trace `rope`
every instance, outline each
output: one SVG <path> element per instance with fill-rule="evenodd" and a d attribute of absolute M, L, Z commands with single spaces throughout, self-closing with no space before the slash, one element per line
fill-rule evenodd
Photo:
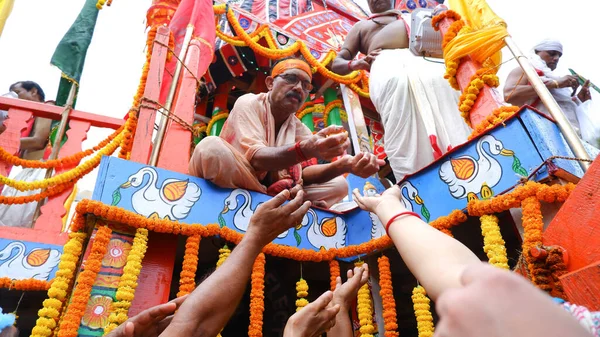
<path fill-rule="evenodd" d="M 532 171 L 532 173 L 526 178 L 522 178 L 525 182 L 530 180 L 544 165 L 550 164 L 551 161 L 555 159 L 571 160 L 573 161 L 588 162 L 592 164 L 593 160 L 580 158 L 573 157 L 557 156 L 552 156 L 548 158 Z"/>
<path fill-rule="evenodd" d="M 173 49 L 172 49 L 167 45 L 159 41 L 154 40 L 154 43 L 162 46 L 167 48 L 168 51 L 172 53 L 172 56 L 174 56 L 178 62 L 182 64 L 182 65 L 190 74 L 196 81 L 198 86 L 202 85 L 201 79 L 200 81 L 196 76 L 187 66 L 178 56 Z M 173 76 L 172 73 L 171 76 Z"/>
<path fill-rule="evenodd" d="M 160 113 L 164 116 L 191 132 L 194 136 L 198 137 L 199 135 L 198 130 L 194 129 L 193 126 L 188 123 L 180 117 L 173 113 L 167 109 L 160 103 L 146 97 L 142 97 L 142 102 L 147 102 L 155 105 L 150 105 L 140 104 L 139 108 L 147 108 L 151 109 Z"/>

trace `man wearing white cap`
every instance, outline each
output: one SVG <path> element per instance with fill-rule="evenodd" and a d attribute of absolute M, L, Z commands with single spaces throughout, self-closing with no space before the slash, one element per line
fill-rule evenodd
<path fill-rule="evenodd" d="M 588 86 L 589 82 L 585 83 L 577 95 L 574 95 L 579 87 L 579 83 L 576 77 L 570 75 L 560 76 L 555 73 L 558 62 L 563 53 L 563 46 L 559 41 L 551 39 L 546 39 L 535 45 L 529 58 L 536 71 L 557 102 L 576 131 L 580 133 L 580 125 L 576 114 L 577 106 L 591 98 Z M 548 111 L 529 82 L 522 69 L 520 67 L 513 70 L 507 78 L 504 90 L 505 101 L 514 105 L 520 106 L 527 104 L 549 115 Z"/>

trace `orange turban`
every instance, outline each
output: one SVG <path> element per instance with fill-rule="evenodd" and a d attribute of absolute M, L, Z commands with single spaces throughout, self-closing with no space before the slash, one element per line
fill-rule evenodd
<path fill-rule="evenodd" d="M 275 77 L 282 74 L 285 71 L 289 69 L 298 69 L 303 71 L 307 73 L 310 79 L 312 80 L 312 73 L 310 67 L 306 62 L 299 59 L 287 59 L 276 64 L 272 71 L 271 76 Z"/>

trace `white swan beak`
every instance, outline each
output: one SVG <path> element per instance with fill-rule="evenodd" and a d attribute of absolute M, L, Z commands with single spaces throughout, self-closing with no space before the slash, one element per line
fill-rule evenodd
<path fill-rule="evenodd" d="M 129 181 L 125 183 L 120 186 L 122 188 L 126 188 L 131 187 L 131 183 Z"/>
<path fill-rule="evenodd" d="M 514 155 L 514 151 L 512 151 L 507 149 L 503 149 L 500 153 L 501 155 L 506 156 L 512 156 Z"/>
<path fill-rule="evenodd" d="M 226 214 L 229 210 L 228 206 L 226 205 L 225 205 L 221 213 L 224 214 Z"/>

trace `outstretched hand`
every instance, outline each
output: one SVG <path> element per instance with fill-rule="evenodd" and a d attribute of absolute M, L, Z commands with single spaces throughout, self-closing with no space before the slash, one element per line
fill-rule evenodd
<path fill-rule="evenodd" d="M 175 299 L 169 302 L 152 307 L 143 311 L 137 315 L 128 319 L 128 320 L 105 336 L 110 337 L 156 337 L 160 335 L 170 323 L 176 310 L 187 297 L 187 295 Z"/>
<path fill-rule="evenodd" d="M 305 192 L 301 190 L 297 192 L 295 197 L 288 204 L 282 205 L 290 196 L 290 191 L 284 190 L 268 201 L 260 205 L 252 216 L 245 236 L 255 240 L 263 246 L 269 243 L 286 230 L 299 224 L 311 205 L 310 201 L 303 202 Z"/>
<path fill-rule="evenodd" d="M 360 152 L 354 156 L 349 155 L 345 156 L 340 160 L 346 160 L 350 172 L 360 177 L 365 178 L 373 175 L 378 172 L 381 166 L 385 165 L 385 161 L 380 159 L 375 155 L 371 153 L 365 152 Z"/>
<path fill-rule="evenodd" d="M 283 337 L 315 337 L 320 336 L 334 326 L 336 322 L 336 316 L 340 310 L 340 305 L 330 305 L 334 296 L 331 291 L 327 291 L 316 300 L 303 308 L 289 318 L 284 330 Z"/>
<path fill-rule="evenodd" d="M 401 192 L 398 186 L 396 185 L 384 191 L 381 195 L 378 194 L 374 196 L 362 196 L 357 188 L 353 190 L 353 198 L 361 209 L 365 210 L 370 212 L 377 213 L 378 207 L 384 206 L 388 201 L 392 201 L 395 203 L 397 203 L 401 196 Z"/>
<path fill-rule="evenodd" d="M 368 266 L 365 262 L 362 267 L 355 267 L 354 270 L 350 269 L 347 272 L 347 281 L 343 284 L 340 276 L 337 277 L 336 282 L 336 287 L 334 293 L 332 304 L 339 304 L 342 309 L 340 310 L 348 310 L 353 301 L 357 298 L 358 289 L 368 282 L 369 272 Z"/>
<path fill-rule="evenodd" d="M 343 155 L 350 144 L 348 134 L 342 126 L 332 125 L 321 130 L 308 139 L 301 143 L 301 150 L 307 158 L 316 158 L 326 160 L 330 160 L 336 157 Z"/>

